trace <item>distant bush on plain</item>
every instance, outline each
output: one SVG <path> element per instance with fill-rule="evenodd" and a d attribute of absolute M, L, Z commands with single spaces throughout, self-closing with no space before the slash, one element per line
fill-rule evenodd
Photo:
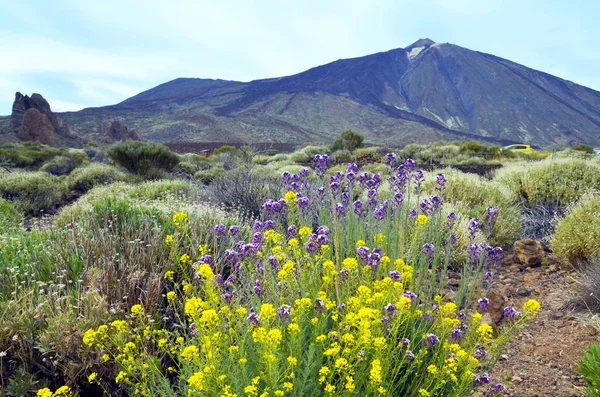
<path fill-rule="evenodd" d="M 132 173 L 149 178 L 156 178 L 167 172 L 172 172 L 180 161 L 179 156 L 169 150 L 166 146 L 162 144 L 128 140 L 130 141 L 120 142 L 110 147 L 107 154 L 109 158 Z"/>

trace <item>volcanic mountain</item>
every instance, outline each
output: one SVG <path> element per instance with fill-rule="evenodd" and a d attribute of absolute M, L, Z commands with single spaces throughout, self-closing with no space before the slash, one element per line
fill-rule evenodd
<path fill-rule="evenodd" d="M 582 86 L 495 56 L 450 44 L 421 39 L 410 46 L 356 58 L 340 60 L 290 76 L 245 82 L 191 78 L 181 78 L 165 83 L 112 106 L 86 109 L 62 114 L 66 124 L 93 136 L 102 133 L 103 120 L 118 120 L 131 127 L 140 130 L 146 140 L 164 142 L 280 143 L 332 142 L 343 130 L 352 129 L 366 135 L 367 141 L 395 146 L 439 140 L 474 139 L 499 144 L 523 142 L 545 147 L 580 143 L 600 145 L 600 92 Z"/>

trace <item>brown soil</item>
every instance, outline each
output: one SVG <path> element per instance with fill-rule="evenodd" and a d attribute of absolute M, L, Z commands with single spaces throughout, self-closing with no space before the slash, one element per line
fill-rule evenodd
<path fill-rule="evenodd" d="M 563 309 L 563 305 L 575 296 L 577 288 L 573 273 L 568 271 L 552 271 L 543 267 L 525 268 L 509 261 L 499 269 L 497 287 L 509 304 L 519 307 L 529 299 L 537 299 L 542 307 L 541 311 L 506 348 L 491 374 L 495 382 L 501 382 L 508 387 L 510 396 L 519 397 L 549 396 L 558 397 L 585 396 L 585 383 L 582 376 L 578 374 L 579 361 L 585 348 L 594 343 L 599 341 L 598 332 L 591 324 L 589 313 L 576 313 Z"/>

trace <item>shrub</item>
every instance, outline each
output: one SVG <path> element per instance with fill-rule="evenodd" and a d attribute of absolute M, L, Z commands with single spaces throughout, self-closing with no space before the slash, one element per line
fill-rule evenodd
<path fill-rule="evenodd" d="M 26 142 L 19 144 L 7 144 L 0 147 L 0 157 L 7 158 L 17 167 L 23 168 L 28 167 L 37 168 L 45 162 L 61 154 L 61 149 L 56 148 L 35 142 Z"/>
<path fill-rule="evenodd" d="M 76 169 L 67 177 L 66 182 L 69 190 L 81 193 L 87 192 L 94 187 L 100 185 L 104 185 L 120 181 L 124 181 L 127 176 L 114 167 L 108 165 L 95 163 L 85 167 Z"/>
<path fill-rule="evenodd" d="M 86 146 L 83 150 L 86 155 L 90 161 L 102 163 L 105 163 L 107 160 L 107 152 L 99 148 L 92 146 Z"/>
<path fill-rule="evenodd" d="M 23 222 L 23 218 L 21 214 L 15 207 L 12 203 L 1 198 L 0 199 L 0 234 L 8 232 L 21 227 Z"/>
<path fill-rule="evenodd" d="M 600 167 L 592 162 L 574 159 L 564 159 L 555 161 L 545 160 L 536 163 L 518 164 L 502 168 L 497 171 L 494 180 L 505 186 L 526 205 L 532 207 L 539 204 L 568 204 L 578 199 L 587 192 L 600 188 Z"/>
<path fill-rule="evenodd" d="M 370 147 L 368 148 L 362 148 L 356 149 L 356 161 L 362 164 L 381 162 L 382 156 L 380 152 L 380 148 L 376 147 Z"/>
<path fill-rule="evenodd" d="M 594 154 L 594 149 L 592 146 L 583 144 L 578 144 L 580 145 L 575 145 L 571 147 L 571 150 L 578 151 L 590 154 Z"/>
<path fill-rule="evenodd" d="M 332 151 L 342 150 L 346 150 L 352 152 L 359 148 L 363 148 L 364 136 L 356 132 L 351 130 L 347 130 L 342 133 L 340 137 L 333 143 L 332 147 Z"/>
<path fill-rule="evenodd" d="M 87 157 L 84 151 L 76 149 L 70 149 L 64 152 L 63 155 L 55 157 L 51 160 L 43 165 L 40 169 L 42 171 L 48 172 L 48 173 L 59 176 L 66 175 L 70 174 L 73 170 L 82 165 L 86 158 Z"/>
<path fill-rule="evenodd" d="M 53 210 L 60 203 L 61 199 L 66 192 L 66 186 L 61 178 L 42 172 L 31 172 L 29 173 L 22 172 L 10 174 L 0 180 L 0 197 L 13 202 L 16 208 L 21 211 L 26 213 L 37 214 L 43 211 Z"/>
<path fill-rule="evenodd" d="M 343 164 L 353 162 L 355 161 L 355 157 L 350 150 L 337 150 L 332 153 L 331 157 L 331 161 L 336 164 Z"/>
<path fill-rule="evenodd" d="M 223 168 L 213 167 L 215 168 L 210 168 L 206 170 L 196 172 L 194 175 L 195 179 L 205 185 L 208 185 L 214 181 L 214 179 L 224 174 L 225 170 Z"/>
<path fill-rule="evenodd" d="M 130 140 L 117 143 L 110 147 L 108 151 L 108 157 L 116 163 L 131 172 L 145 177 L 154 178 L 160 175 L 161 172 L 171 172 L 180 161 L 179 156 L 169 150 L 166 146 L 161 144 Z"/>
<path fill-rule="evenodd" d="M 558 224 L 551 241 L 550 246 L 556 256 L 560 259 L 567 261 L 572 264 L 576 264 L 579 261 L 587 261 L 600 256 L 600 195 L 589 194 L 583 197 L 579 202 L 572 206 L 568 213 Z"/>
<path fill-rule="evenodd" d="M 494 206 L 498 209 L 498 218 L 490 240 L 492 244 L 505 246 L 510 244 L 520 237 L 521 225 L 521 214 L 519 209 L 515 204 L 516 196 L 502 185 L 487 180 L 475 174 L 467 174 L 453 169 L 445 169 L 441 171 L 446 177 L 448 181 L 445 188 L 444 199 L 457 206 L 460 213 L 469 218 L 479 218 L 482 223 L 487 207 Z M 424 187 L 429 194 L 436 194 L 435 174 L 430 172 Z"/>
<path fill-rule="evenodd" d="M 596 397 L 600 396 L 600 344 L 596 343 L 587 348 L 580 362 L 581 366 L 580 371 L 584 378 L 587 384 L 587 396 L 592 397 Z"/>

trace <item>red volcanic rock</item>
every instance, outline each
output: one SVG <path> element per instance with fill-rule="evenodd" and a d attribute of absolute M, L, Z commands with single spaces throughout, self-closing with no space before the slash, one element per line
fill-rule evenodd
<path fill-rule="evenodd" d="M 21 125 L 17 132 L 20 139 L 26 141 L 37 141 L 44 144 L 52 146 L 58 146 L 58 138 L 55 129 L 47 115 L 34 108 L 30 108 L 24 112 Z"/>

